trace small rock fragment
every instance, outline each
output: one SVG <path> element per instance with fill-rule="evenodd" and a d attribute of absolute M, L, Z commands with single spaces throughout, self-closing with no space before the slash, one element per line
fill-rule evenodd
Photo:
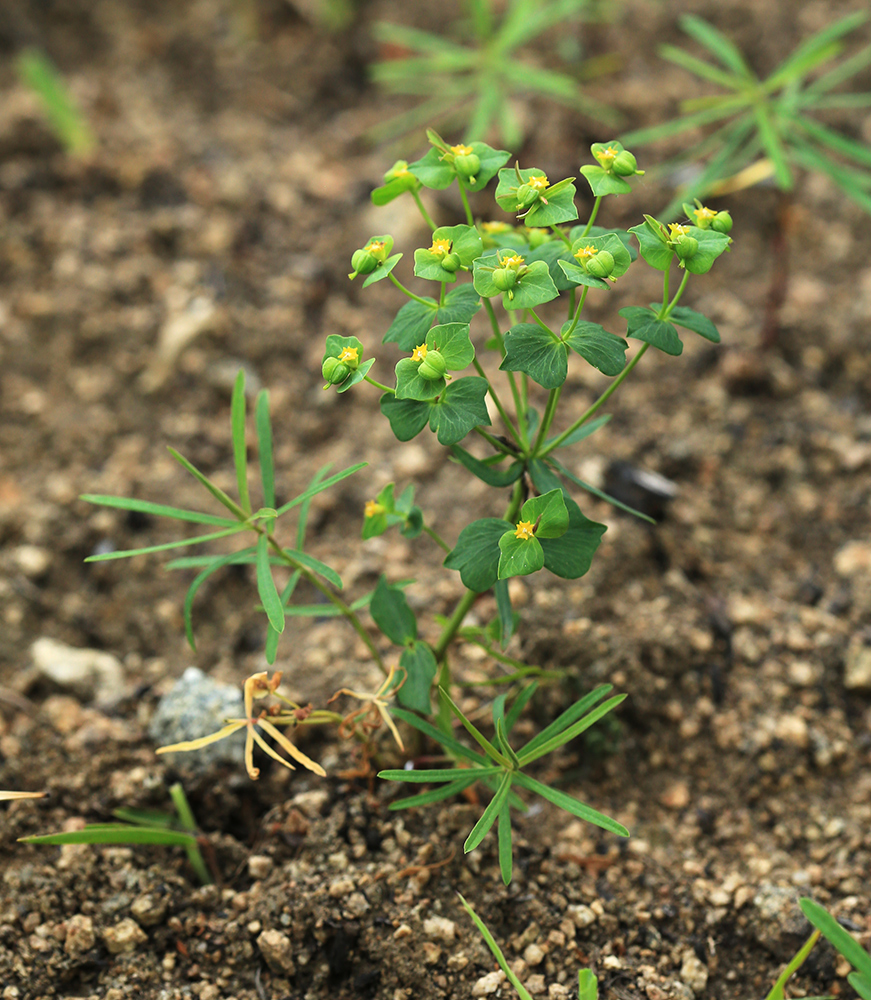
<path fill-rule="evenodd" d="M 148 940 L 147 935 L 132 918 L 125 918 L 112 927 L 106 929 L 103 933 L 103 939 L 108 951 L 113 955 L 132 953 L 141 944 Z"/>
<path fill-rule="evenodd" d="M 266 962 L 274 972 L 283 973 L 293 975 L 295 971 L 293 952 L 293 945 L 291 939 L 286 935 L 277 930 L 264 930 L 258 937 L 256 943 Z"/>
<path fill-rule="evenodd" d="M 689 951 L 683 957 L 680 974 L 681 981 L 691 989 L 696 997 L 703 996 L 707 985 L 708 977 L 708 969 L 693 952 Z"/>
<path fill-rule="evenodd" d="M 94 947 L 96 940 L 92 917 L 77 913 L 72 916 L 66 923 L 66 934 L 64 944 L 64 951 L 68 954 L 75 956 L 80 956 Z"/>
<path fill-rule="evenodd" d="M 864 635 L 853 639 L 848 648 L 845 661 L 844 686 L 850 690 L 871 690 L 871 645 Z"/>
<path fill-rule="evenodd" d="M 492 995 L 499 988 L 506 978 L 505 974 L 501 969 L 489 973 L 480 978 L 473 984 L 471 992 L 473 997 L 482 997 Z"/>
<path fill-rule="evenodd" d="M 42 637 L 31 645 L 31 654 L 37 674 L 63 690 L 72 694 L 84 701 L 95 701 L 100 704 L 110 703 L 118 699 L 124 690 L 124 673 L 120 661 L 110 654 L 99 650 L 75 648 L 48 637 Z"/>
<path fill-rule="evenodd" d="M 144 893 L 131 903 L 131 913 L 139 925 L 147 927 L 154 926 L 162 922 L 166 914 L 168 905 L 166 897 L 155 893 Z"/>
<path fill-rule="evenodd" d="M 424 932 L 428 937 L 448 943 L 453 943 L 456 933 L 456 924 L 452 920 L 439 916 L 428 917 L 424 922 L 423 927 Z"/>

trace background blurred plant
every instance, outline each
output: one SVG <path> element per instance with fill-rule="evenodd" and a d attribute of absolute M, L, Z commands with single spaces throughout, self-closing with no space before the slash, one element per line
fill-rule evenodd
<path fill-rule="evenodd" d="M 572 75 L 519 59 L 517 53 L 549 29 L 601 17 L 602 5 L 596 0 L 539 0 L 533 5 L 524 0 L 509 0 L 501 19 L 492 0 L 465 0 L 468 18 L 451 25 L 449 31 L 455 38 L 470 39 L 466 44 L 441 35 L 391 23 L 379 23 L 375 32 L 380 43 L 412 52 L 410 56 L 376 62 L 371 71 L 373 79 L 390 92 L 425 97 L 417 107 L 386 122 L 372 131 L 376 140 L 391 138 L 431 122 L 448 120 L 453 127 L 465 128 L 465 139 L 490 136 L 517 149 L 522 142 L 525 131 L 512 103 L 518 97 L 539 95 L 575 109 L 602 124 L 614 124 L 619 117 L 613 109 L 583 94 L 580 83 L 612 66 L 612 58 L 586 59 Z"/>
<path fill-rule="evenodd" d="M 669 44 L 660 49 L 661 56 L 725 91 L 684 101 L 678 119 L 626 134 L 625 144 L 640 145 L 668 138 L 711 124 L 719 126 L 704 138 L 686 146 L 674 160 L 659 164 L 662 171 L 693 163 L 699 170 L 661 215 L 671 218 L 685 200 L 732 192 L 771 178 L 783 192 L 792 190 L 796 168 L 823 172 L 866 211 L 871 212 L 871 150 L 867 144 L 821 122 L 820 112 L 871 107 L 871 94 L 836 91 L 871 64 L 871 44 L 821 72 L 824 65 L 842 54 L 845 39 L 868 19 L 867 12 L 859 11 L 825 27 L 793 51 L 765 80 L 758 77 L 736 45 L 709 23 L 690 14 L 679 19 L 682 29 L 712 54 L 720 66 Z"/>
<path fill-rule="evenodd" d="M 20 78 L 37 96 L 53 132 L 69 154 L 86 157 L 95 149 L 96 141 L 80 110 L 72 98 L 63 78 L 45 53 L 37 49 L 27 49 L 22 51 L 17 60 L 17 71 Z"/>

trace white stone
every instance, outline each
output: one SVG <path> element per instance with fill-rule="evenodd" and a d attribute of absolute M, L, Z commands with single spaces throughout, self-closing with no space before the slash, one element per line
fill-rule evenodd
<path fill-rule="evenodd" d="M 482 997 L 492 995 L 500 986 L 506 978 L 505 973 L 501 970 L 497 970 L 489 973 L 477 980 L 472 987 L 471 993 L 473 997 Z"/>
<path fill-rule="evenodd" d="M 450 919 L 439 916 L 433 916 L 424 920 L 423 929 L 426 936 L 449 943 L 454 941 L 456 934 L 456 924 Z"/>
<path fill-rule="evenodd" d="M 99 650 L 75 648 L 48 637 L 42 637 L 32 644 L 30 651 L 37 673 L 63 690 L 71 693 L 83 700 L 94 700 L 99 704 L 112 703 L 124 692 L 124 673 L 120 661 L 111 654 Z"/>

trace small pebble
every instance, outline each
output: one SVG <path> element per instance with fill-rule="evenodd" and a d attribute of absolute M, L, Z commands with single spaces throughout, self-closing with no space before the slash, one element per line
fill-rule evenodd
<path fill-rule="evenodd" d="M 447 918 L 439 916 L 433 916 L 424 920 L 423 927 L 424 932 L 428 937 L 443 941 L 448 944 L 454 941 L 456 933 L 456 924 L 451 920 Z"/>

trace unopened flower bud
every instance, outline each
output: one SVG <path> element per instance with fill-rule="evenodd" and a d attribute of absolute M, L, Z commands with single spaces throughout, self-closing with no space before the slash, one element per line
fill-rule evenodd
<path fill-rule="evenodd" d="M 454 160 L 454 165 L 457 172 L 461 177 L 475 184 L 476 176 L 480 169 L 481 163 L 480 159 L 477 154 L 471 152 L 457 155 Z"/>
<path fill-rule="evenodd" d="M 615 267 L 615 263 L 613 255 L 608 250 L 600 250 L 593 256 L 586 261 L 585 266 L 587 272 L 590 276 L 603 279 L 610 277 Z"/>
<path fill-rule="evenodd" d="M 364 247 L 355 251 L 351 259 L 352 266 L 354 274 L 369 274 L 377 268 L 379 262 L 375 255 L 369 250 Z"/>
<path fill-rule="evenodd" d="M 631 176 L 644 171 L 637 171 L 637 161 L 635 156 L 627 150 L 623 150 L 617 154 L 612 163 L 611 168 L 614 174 L 623 177 Z"/>
<path fill-rule="evenodd" d="M 418 372 L 421 377 L 427 380 L 432 381 L 440 378 L 444 376 L 446 369 L 446 363 L 441 353 L 434 349 L 430 349 L 418 368 Z"/>
<path fill-rule="evenodd" d="M 728 234 L 731 230 L 733 225 L 733 221 L 728 211 L 719 211 L 711 222 L 711 229 L 722 234 Z"/>
<path fill-rule="evenodd" d="M 501 267 L 494 270 L 493 275 L 493 284 L 501 291 L 508 291 L 515 285 L 518 277 L 517 271 L 512 268 Z"/>
<path fill-rule="evenodd" d="M 672 243 L 672 246 L 679 259 L 682 261 L 692 258 L 698 250 L 698 240 L 691 236 L 683 234 L 678 236 Z"/>
<path fill-rule="evenodd" d="M 323 387 L 326 388 L 330 385 L 338 385 L 345 381 L 351 370 L 348 364 L 340 360 L 337 357 L 331 356 L 325 359 L 322 366 L 322 374 L 328 384 Z"/>
<path fill-rule="evenodd" d="M 457 271 L 461 265 L 461 260 L 457 253 L 453 252 L 450 252 L 441 259 L 441 265 L 446 271 L 453 272 Z"/>

